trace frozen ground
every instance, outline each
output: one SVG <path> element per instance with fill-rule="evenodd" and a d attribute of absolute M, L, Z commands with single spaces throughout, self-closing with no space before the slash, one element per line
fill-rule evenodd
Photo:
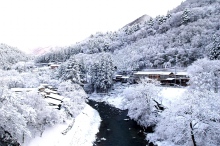
<path fill-rule="evenodd" d="M 101 120 L 101 119 L 98 112 L 94 109 L 88 105 L 86 105 L 86 106 L 82 112 L 82 113 L 77 116 L 75 120 L 74 124 L 71 130 L 65 135 L 61 134 L 68 126 L 72 121 L 67 122 L 69 123 L 62 124 L 58 124 L 52 127 L 46 129 L 43 134 L 42 137 L 37 136 L 29 141 L 28 144 L 24 144 L 23 146 L 92 146 L 94 141 L 96 140 L 96 134 L 98 133 Z"/>

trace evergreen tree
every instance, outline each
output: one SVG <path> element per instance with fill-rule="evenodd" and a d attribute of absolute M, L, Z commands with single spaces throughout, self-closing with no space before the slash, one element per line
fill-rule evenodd
<path fill-rule="evenodd" d="M 186 9 L 183 11 L 182 18 L 182 24 L 187 24 L 189 22 L 190 18 L 189 14 L 190 16 L 190 10 Z"/>
<path fill-rule="evenodd" d="M 68 61 L 62 64 L 58 69 L 58 78 L 60 78 L 62 80 L 70 80 L 74 83 L 81 84 L 80 71 L 80 66 L 79 64 L 74 57 L 71 57 Z"/>
<path fill-rule="evenodd" d="M 113 62 L 110 56 L 102 56 L 98 63 L 94 63 L 91 69 L 90 76 L 91 74 L 91 83 L 96 91 L 101 92 L 106 92 L 111 88 L 112 84 L 113 70 L 114 72 Z"/>
<path fill-rule="evenodd" d="M 214 39 L 213 46 L 210 50 L 209 55 L 209 59 L 212 60 L 220 60 L 220 45 L 219 41 L 218 41 L 216 36 L 214 34 L 213 39 Z"/>

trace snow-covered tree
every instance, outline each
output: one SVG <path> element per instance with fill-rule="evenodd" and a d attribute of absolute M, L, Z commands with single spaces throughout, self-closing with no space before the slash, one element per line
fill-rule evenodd
<path fill-rule="evenodd" d="M 220 145 L 220 141 L 219 137 L 220 133 L 220 109 L 219 111 L 220 98 L 218 94 L 205 90 L 204 91 L 192 90 L 187 90 L 183 95 L 181 99 L 163 112 L 162 111 L 160 121 L 157 125 L 154 133 L 149 135 L 148 134 L 148 139 L 153 142 L 159 141 L 163 142 L 165 141 L 171 145 L 171 143 L 176 145 L 187 146 L 191 145 L 196 146 L 200 146 L 204 145 L 213 146 Z"/>
<path fill-rule="evenodd" d="M 0 88 L 0 121 L 1 119 L 0 126 L 0 135 L 2 139 L 4 137 L 3 141 L 7 141 L 8 139 L 12 138 L 21 143 L 20 138 L 24 135 L 22 134 L 29 135 L 30 137 L 30 132 L 28 128 L 27 127 L 27 121 L 19 110 L 19 108 L 22 108 L 23 107 L 20 101 L 20 99 L 17 99 L 14 94 L 7 89 L 7 87 L 2 87 L 4 88 Z"/>
<path fill-rule="evenodd" d="M 79 62 L 74 58 L 76 57 L 71 57 L 71 58 L 62 64 L 61 65 L 58 69 L 58 74 L 57 72 L 58 78 L 59 78 L 64 81 L 69 80 L 70 80 L 74 83 L 81 84 L 81 77 L 80 75 L 82 74 L 81 69 L 84 69 L 82 68 L 81 68 Z"/>
<path fill-rule="evenodd" d="M 220 72 L 220 61 L 218 60 L 210 60 L 206 58 L 202 59 L 200 59 L 195 62 L 190 66 L 188 67 L 188 71 L 190 78 L 189 84 L 191 88 L 203 91 L 204 90 L 214 91 L 216 92 L 218 91 L 218 87 Z"/>
<path fill-rule="evenodd" d="M 28 60 L 28 56 L 16 48 L 14 47 L 12 47 L 8 45 L 0 43 L 0 68 L 3 69 L 8 70 L 6 69 L 11 69 L 12 65 L 20 61 L 26 61 Z"/>
<path fill-rule="evenodd" d="M 210 60 L 220 60 L 220 40 L 218 39 L 219 35 L 218 37 L 214 35 L 213 38 L 214 39 L 213 46 L 210 50 L 209 55 Z"/>
<path fill-rule="evenodd" d="M 68 115 L 69 115 L 74 118 L 84 109 L 86 100 L 87 100 L 87 95 L 83 89 L 80 85 L 71 83 L 70 81 L 65 81 L 67 82 L 63 82 L 59 85 L 58 90 L 59 93 L 66 98 L 62 104 L 62 108 L 64 108 Z"/>
<path fill-rule="evenodd" d="M 93 65 L 90 72 L 91 78 L 91 84 L 92 84 L 96 91 L 101 92 L 108 92 L 108 88 L 109 89 L 111 88 L 113 83 L 112 79 L 114 71 L 113 62 L 110 56 L 102 56 L 99 62 L 93 64 Z"/>
<path fill-rule="evenodd" d="M 22 72 L 26 72 L 32 69 L 33 69 L 34 65 L 34 62 L 17 62 L 16 64 L 12 65 L 12 67 L 11 68 L 16 70 L 21 73 Z"/>
<path fill-rule="evenodd" d="M 185 9 L 183 12 L 182 17 L 182 24 L 187 24 L 190 20 L 190 10 L 189 9 Z"/>
<path fill-rule="evenodd" d="M 147 127 L 152 126 L 156 124 L 158 120 L 158 113 L 159 109 L 158 104 L 162 103 L 161 102 L 159 97 L 158 96 L 159 89 L 155 85 L 152 80 L 149 80 L 145 79 L 147 80 L 142 80 L 142 83 L 132 87 L 130 87 L 124 90 L 123 95 L 124 96 L 126 97 L 126 105 L 125 103 L 127 110 L 128 108 L 128 116 L 132 119 L 136 121 L 141 125 Z"/>

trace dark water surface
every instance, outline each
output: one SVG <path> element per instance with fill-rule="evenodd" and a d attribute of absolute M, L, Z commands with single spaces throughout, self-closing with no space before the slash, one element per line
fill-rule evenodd
<path fill-rule="evenodd" d="M 100 127 L 99 132 L 97 135 L 97 139 L 95 143 L 93 144 L 96 146 L 145 146 L 148 144 L 145 138 L 144 132 L 142 127 L 138 126 L 136 122 L 132 120 L 127 120 L 129 119 L 127 116 L 128 111 L 126 110 L 120 110 L 109 105 L 103 102 L 97 102 L 90 100 L 88 104 L 98 111 L 102 120 Z"/>

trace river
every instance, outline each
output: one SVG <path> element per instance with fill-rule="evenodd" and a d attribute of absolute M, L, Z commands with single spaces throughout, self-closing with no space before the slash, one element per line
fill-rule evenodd
<path fill-rule="evenodd" d="M 88 104 L 98 111 L 102 120 L 99 131 L 99 133 L 97 133 L 97 139 L 95 143 L 94 142 L 94 146 L 145 146 L 149 143 L 145 140 L 145 136 L 143 128 L 136 123 L 135 121 L 131 120 L 127 116 L 128 111 L 126 110 L 121 110 L 111 106 L 103 102 L 98 102 L 90 100 Z"/>

